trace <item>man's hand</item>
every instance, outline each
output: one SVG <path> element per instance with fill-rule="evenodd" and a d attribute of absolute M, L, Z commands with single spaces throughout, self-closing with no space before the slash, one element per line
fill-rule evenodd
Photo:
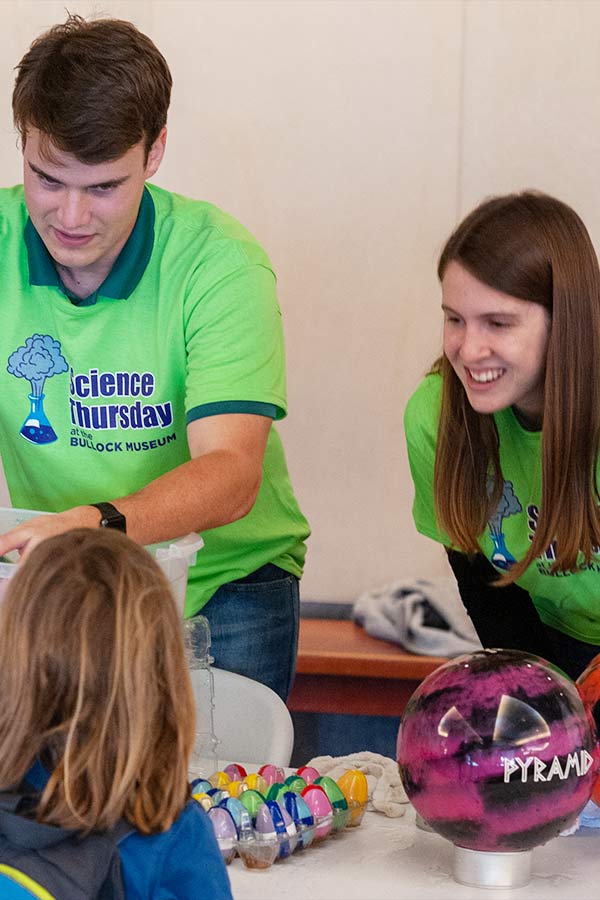
<path fill-rule="evenodd" d="M 0 557 L 12 550 L 18 550 L 23 558 L 38 544 L 44 539 L 78 527 L 98 527 L 100 519 L 99 511 L 92 506 L 79 506 L 58 514 L 41 515 L 24 522 L 0 536 Z"/>

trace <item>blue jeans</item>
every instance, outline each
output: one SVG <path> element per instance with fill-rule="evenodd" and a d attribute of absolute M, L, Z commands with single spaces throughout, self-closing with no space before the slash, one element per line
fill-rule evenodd
<path fill-rule="evenodd" d="M 244 578 L 221 586 L 206 605 L 199 612 L 209 620 L 211 632 L 211 652 L 216 667 L 235 672 L 265 684 L 276 692 L 285 701 L 289 695 L 295 676 L 299 623 L 299 581 L 297 577 L 272 564 L 267 564 Z"/>

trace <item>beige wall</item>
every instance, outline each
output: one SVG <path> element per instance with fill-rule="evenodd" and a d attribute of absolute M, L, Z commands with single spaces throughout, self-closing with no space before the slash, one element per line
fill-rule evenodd
<path fill-rule="evenodd" d="M 281 428 L 297 493 L 313 527 L 303 593 L 308 597 L 351 598 L 362 590 L 394 578 L 447 571 L 441 549 L 415 534 L 411 516 L 412 488 L 405 455 L 402 421 L 403 406 L 439 347 L 441 328 L 435 261 L 441 245 L 457 218 L 485 195 L 527 187 L 542 188 L 573 204 L 600 241 L 600 189 L 595 167 L 600 154 L 600 2 L 425 0 L 421 2 L 331 2 L 327 0 L 226 0 L 222 2 L 106 0 L 101 4 L 73 2 L 73 12 L 100 11 L 131 19 L 154 38 L 171 64 L 175 81 L 168 153 L 156 181 L 168 188 L 213 201 L 241 219 L 267 247 L 277 271 L 287 339 L 290 415 Z M 12 68 L 35 34 L 64 17 L 64 2 L 0 2 L 0 162 L 5 184 L 20 180 L 20 165 L 10 118 Z"/>

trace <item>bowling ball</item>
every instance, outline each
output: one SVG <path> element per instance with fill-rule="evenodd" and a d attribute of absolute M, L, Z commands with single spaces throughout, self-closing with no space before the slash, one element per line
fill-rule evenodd
<path fill-rule="evenodd" d="M 402 782 L 413 807 L 433 830 L 460 847 L 483 851 L 524 851 L 544 843 L 572 825 L 590 797 L 599 761 L 591 721 L 574 683 L 560 670 L 536 656 L 513 650 L 482 650 L 456 658 L 438 668 L 425 679 L 411 697 L 404 712 L 398 736 L 397 755 Z"/>

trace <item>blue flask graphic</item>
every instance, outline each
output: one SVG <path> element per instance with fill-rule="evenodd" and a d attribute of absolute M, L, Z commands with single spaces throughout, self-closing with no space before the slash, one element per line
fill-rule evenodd
<path fill-rule="evenodd" d="M 20 432 L 21 436 L 32 443 L 37 444 L 47 444 L 57 440 L 57 436 L 48 419 L 45 413 L 43 403 L 45 395 L 42 393 L 41 395 L 29 394 L 28 397 L 31 405 L 29 414 L 22 426 Z"/>

